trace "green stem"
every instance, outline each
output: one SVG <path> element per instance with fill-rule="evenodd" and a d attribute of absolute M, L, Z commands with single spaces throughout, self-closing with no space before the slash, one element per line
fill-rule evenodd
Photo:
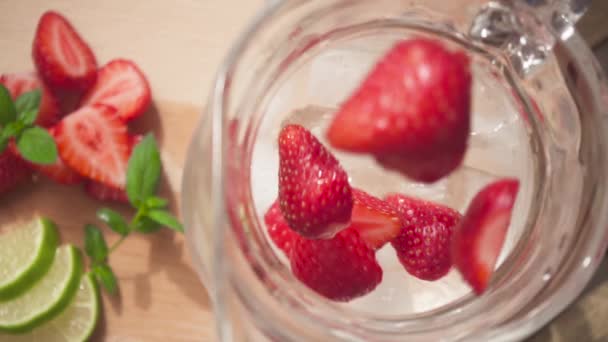
<path fill-rule="evenodd" d="M 145 209 L 141 206 L 137 211 L 136 215 L 134 216 L 129 225 L 129 230 L 127 234 L 126 235 L 122 235 L 119 240 L 118 240 L 109 248 L 107 253 L 106 254 L 105 258 L 108 258 L 112 252 L 116 250 L 136 227 L 136 225 L 145 213 Z"/>

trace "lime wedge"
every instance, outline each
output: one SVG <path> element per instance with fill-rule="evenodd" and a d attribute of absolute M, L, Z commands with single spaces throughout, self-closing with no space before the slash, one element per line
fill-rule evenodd
<path fill-rule="evenodd" d="M 47 273 L 26 292 L 16 298 L 0 303 L 0 330 L 8 332 L 24 332 L 53 318 L 68 306 L 71 300 L 77 292 L 82 271 L 82 264 L 81 257 L 77 249 L 70 245 L 58 247 L 52 264 Z"/>
<path fill-rule="evenodd" d="M 96 325 L 99 312 L 99 305 L 97 289 L 95 282 L 91 274 L 88 274 L 82 277 L 79 289 L 75 297 L 66 309 L 55 318 L 25 334 L 19 335 L 0 334 L 0 342 L 33 342 L 37 341 L 52 342 L 83 342 L 88 340 Z"/>
<path fill-rule="evenodd" d="M 0 236 L 0 301 L 12 299 L 32 287 L 49 269 L 54 259 L 58 239 L 57 232 L 53 223 L 46 219 L 38 218 L 20 227 Z"/>

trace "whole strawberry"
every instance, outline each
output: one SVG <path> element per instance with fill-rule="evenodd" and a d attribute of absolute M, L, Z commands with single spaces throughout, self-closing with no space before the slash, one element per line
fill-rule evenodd
<path fill-rule="evenodd" d="M 403 224 L 400 235 L 391 242 L 401 263 L 408 273 L 420 279 L 431 281 L 438 280 L 449 272 L 452 265 L 450 246 L 454 229 L 461 219 L 461 215 L 455 210 L 435 203 L 398 194 L 393 194 L 386 197 L 386 201 L 391 204 L 399 210 Z"/>
<path fill-rule="evenodd" d="M 6 148 L 0 155 L 0 194 L 4 193 L 11 190 L 28 179 L 31 175 L 31 171 L 26 162 L 19 157 L 12 153 L 10 148 Z"/>
<path fill-rule="evenodd" d="M 499 255 L 502 249 L 511 219 L 512 211 L 517 195 L 519 187 L 519 180 L 506 178 L 492 183 L 483 188 L 472 200 L 462 220 L 456 229 L 452 243 L 451 250 L 454 264 L 467 282 L 478 296 L 485 291 L 493 273 Z"/>
<path fill-rule="evenodd" d="M 279 176 L 279 200 L 281 210 L 290 227 L 302 236 L 313 239 L 324 238 L 330 238 L 349 224 L 353 203 L 352 192 L 348 181 L 348 177 L 335 157 L 308 131 L 304 127 L 297 125 L 288 125 L 283 128 L 278 138 L 280 163 Z"/>
<path fill-rule="evenodd" d="M 471 79 L 469 68 L 469 59 L 464 53 L 450 51 L 437 41 L 424 38 L 418 38 L 398 43 L 381 59 L 356 91 L 339 109 L 326 135 L 333 147 L 352 152 L 373 154 L 384 167 L 396 170 L 417 181 L 433 182 L 445 176 L 459 166 L 466 150 L 470 126 Z"/>
<path fill-rule="evenodd" d="M 382 270 L 376 259 L 374 249 L 369 246 L 366 241 L 361 238 L 357 230 L 349 228 L 340 232 L 332 239 L 320 240 L 311 240 L 303 238 L 295 240 L 290 257 L 292 271 L 296 278 L 313 290 L 329 299 L 336 301 L 348 301 L 371 292 L 382 281 Z"/>
<path fill-rule="evenodd" d="M 274 244 L 285 253 L 285 255 L 289 257 L 296 239 L 303 239 L 289 227 L 281 212 L 278 201 L 275 201 L 265 214 L 264 219 L 268 233 Z"/>

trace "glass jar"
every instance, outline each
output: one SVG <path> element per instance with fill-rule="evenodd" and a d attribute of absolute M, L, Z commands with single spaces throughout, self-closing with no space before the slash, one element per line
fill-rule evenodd
<path fill-rule="evenodd" d="M 608 240 L 607 141 L 608 93 L 603 75 L 591 52 L 572 26 L 585 9 L 585 1 L 379 0 L 290 0 L 270 2 L 235 44 L 218 73 L 206 109 L 190 148 L 183 186 L 183 211 L 192 256 L 204 284 L 212 295 L 221 341 L 328 341 L 510 341 L 524 339 L 554 317 L 578 296 L 602 260 Z M 479 188 L 496 177 L 519 177 L 521 188 L 507 240 L 489 288 L 483 296 L 474 296 L 454 272 L 436 283 L 411 280 L 403 270 L 394 269 L 395 256 L 387 246 L 378 256 L 385 270 L 383 284 L 371 294 L 350 303 L 333 303 L 312 292 L 291 275 L 287 261 L 269 241 L 261 217 L 277 195 L 278 154 L 275 140 L 282 125 L 295 122 L 307 126 L 320 140 L 333 110 L 348 96 L 372 65 L 395 41 L 414 36 L 430 36 L 453 48 L 466 50 L 471 57 L 474 80 L 473 105 L 473 128 L 464 165 L 446 179 L 431 185 L 417 184 L 382 169 L 364 157 L 337 153 L 353 184 L 381 197 L 387 190 L 428 198 L 463 210 Z"/>

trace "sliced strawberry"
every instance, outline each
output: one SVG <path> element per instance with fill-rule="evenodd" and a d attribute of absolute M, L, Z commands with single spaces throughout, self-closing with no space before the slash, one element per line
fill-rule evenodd
<path fill-rule="evenodd" d="M 85 90 L 94 84 L 97 76 L 97 65 L 95 57 L 89 47 L 66 18 L 54 11 L 47 11 L 40 18 L 33 44 L 32 54 L 34 62 L 40 75 L 50 87 Z"/>
<path fill-rule="evenodd" d="M 393 194 L 386 197 L 386 201 L 398 209 L 401 215 L 403 226 L 398 237 L 391 242 L 401 263 L 408 273 L 418 278 L 429 281 L 438 280 L 448 273 L 452 266 L 450 248 L 454 229 L 461 219 L 460 213 L 448 207 L 431 202 L 399 194 Z"/>
<path fill-rule="evenodd" d="M 85 185 L 85 191 L 93 198 L 103 201 L 125 203 L 129 203 L 129 201 L 125 191 L 122 189 L 117 188 L 93 181 L 88 181 Z"/>
<path fill-rule="evenodd" d="M 47 127 L 57 122 L 60 116 L 60 111 L 58 101 L 45 85 L 41 81 L 35 73 L 31 72 L 25 72 L 23 73 L 8 73 L 0 75 L 0 83 L 4 85 L 9 91 L 13 99 L 17 99 L 21 95 L 26 92 L 31 91 L 36 89 L 40 89 L 42 95 L 36 124 Z"/>
<path fill-rule="evenodd" d="M 292 249 L 290 261 L 293 274 L 303 283 L 316 292 L 332 300 L 339 301 L 348 301 L 371 292 L 382 281 L 382 270 L 375 257 L 375 252 L 359 235 L 358 231 L 354 229 L 347 229 L 340 232 L 331 239 L 311 240 L 303 238 L 296 239 Z"/>
<path fill-rule="evenodd" d="M 124 188 L 126 177 L 126 172 L 129 154 L 129 139 L 126 126 L 116 115 L 116 110 L 112 107 L 100 104 L 83 107 L 62 119 L 56 127 L 56 140 L 60 156 L 67 165 L 83 176 L 95 181 L 118 188 Z"/>
<path fill-rule="evenodd" d="M 268 233 L 275 245 L 284 252 L 286 256 L 290 256 L 293 245 L 296 239 L 301 239 L 301 237 L 290 228 L 281 213 L 278 200 L 273 203 L 273 204 L 267 211 L 264 217 L 264 221 L 266 225 Z"/>
<path fill-rule="evenodd" d="M 469 59 L 463 52 L 451 52 L 437 41 L 422 38 L 398 42 L 379 62 L 351 97 L 341 106 L 329 128 L 327 136 L 332 146 L 347 151 L 372 154 L 384 167 L 396 170 L 418 181 L 433 182 L 448 174 L 460 165 L 466 149 L 470 127 L 471 77 L 469 70 Z"/>
<path fill-rule="evenodd" d="M 128 121 L 141 115 L 149 107 L 151 100 L 151 91 L 147 79 L 134 62 L 122 59 L 118 59 L 110 62 L 100 70 L 97 81 L 94 87 L 87 93 L 82 101 L 83 105 L 98 103 L 109 105 L 118 109 L 118 114 L 123 120 Z"/>
<path fill-rule="evenodd" d="M 361 238 L 368 243 L 371 248 L 378 249 L 388 242 L 394 239 L 400 233 L 402 226 L 398 211 L 390 204 L 382 200 L 370 195 L 359 189 L 353 188 L 352 190 L 354 202 L 351 220 L 351 227 L 359 232 Z"/>
<path fill-rule="evenodd" d="M 26 180 L 31 178 L 31 171 L 27 164 L 19 157 L 12 153 L 11 149 L 7 148 L 0 155 L 0 194 L 10 191 L 26 181 Z"/>
<path fill-rule="evenodd" d="M 456 228 L 451 247 L 453 262 L 464 278 L 478 295 L 482 294 L 485 290 L 493 273 L 497 259 L 501 251 L 510 222 L 512 211 L 519 188 L 519 181 L 515 179 L 504 179 L 495 182 L 482 189 L 473 199 L 460 223 Z"/>
<path fill-rule="evenodd" d="M 304 127 L 297 125 L 288 125 L 282 129 L 279 138 L 279 154 L 280 158 L 279 181 L 279 196 L 281 211 L 292 229 L 303 236 L 310 238 L 330 238 L 349 224 L 353 203 L 351 188 L 348 182 L 348 176 L 334 156 L 308 131 Z"/>

